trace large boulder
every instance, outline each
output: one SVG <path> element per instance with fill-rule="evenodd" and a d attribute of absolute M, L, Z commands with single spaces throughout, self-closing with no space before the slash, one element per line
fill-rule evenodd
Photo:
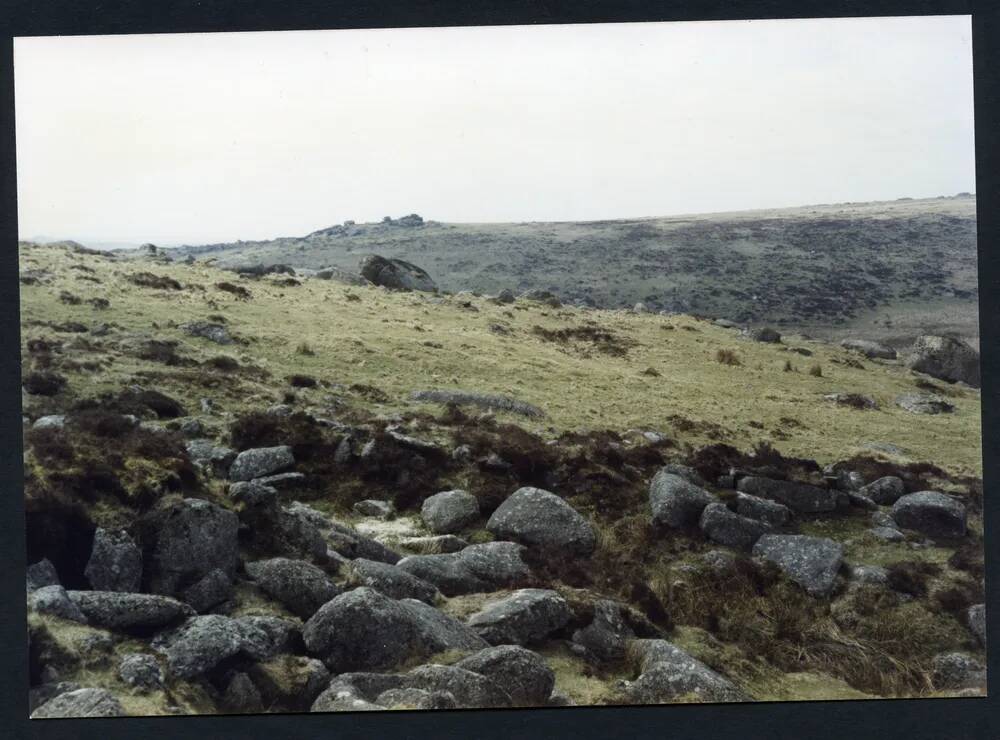
<path fill-rule="evenodd" d="M 858 492 L 880 505 L 889 506 L 894 504 L 905 492 L 903 480 L 895 476 L 884 476 L 861 488 Z"/>
<path fill-rule="evenodd" d="M 360 263 L 360 275 L 375 285 L 386 287 L 393 290 L 437 292 L 436 284 L 427 272 L 414 264 L 398 259 L 389 259 L 376 255 L 366 255 Z"/>
<path fill-rule="evenodd" d="M 500 599 L 486 604 L 481 610 L 470 617 L 467 624 L 491 645 L 510 644 L 526 645 L 539 641 L 567 624 L 571 615 L 568 603 L 556 591 L 544 589 L 522 589 Z"/>
<path fill-rule="evenodd" d="M 173 598 L 151 594 L 91 591 L 69 591 L 68 596 L 86 617 L 90 624 L 116 630 L 145 630 L 163 627 L 194 614 L 194 610 L 188 605 Z"/>
<path fill-rule="evenodd" d="M 31 719 L 98 717 L 117 717 L 126 716 L 126 712 L 118 699 L 110 692 L 105 689 L 95 688 L 83 688 L 60 694 L 42 705 L 31 714 Z"/>
<path fill-rule="evenodd" d="M 840 342 L 843 348 L 859 352 L 870 359 L 896 359 L 897 355 L 896 351 L 892 348 L 886 345 L 871 340 L 855 339 L 845 339 Z"/>
<path fill-rule="evenodd" d="M 295 461 L 291 448 L 286 445 L 273 447 L 249 449 L 238 454 L 229 469 L 229 478 L 233 481 L 247 481 L 277 473 L 292 466 Z"/>
<path fill-rule="evenodd" d="M 833 590 L 842 561 L 843 549 L 841 544 L 829 539 L 800 535 L 782 535 L 766 534 L 759 538 L 752 551 L 754 556 L 763 558 L 775 564 L 792 580 L 800 585 L 811 595 L 821 597 L 829 595 Z"/>
<path fill-rule="evenodd" d="M 740 479 L 737 484 L 737 489 L 741 492 L 778 502 L 797 512 L 806 513 L 819 513 L 833 511 L 847 505 L 848 499 L 844 493 L 807 484 L 782 480 L 777 480 L 756 476 L 748 476 Z"/>
<path fill-rule="evenodd" d="M 664 526 L 676 528 L 687 528 L 697 526 L 703 510 L 710 504 L 717 502 L 717 498 L 707 491 L 664 467 L 655 475 L 650 485 L 649 500 L 654 523 Z"/>
<path fill-rule="evenodd" d="M 486 648 L 455 663 L 455 667 L 476 673 L 488 677 L 507 690 L 513 706 L 541 706 L 546 704 L 550 697 L 555 684 L 555 675 L 542 656 L 532 651 L 517 645 L 503 645 Z"/>
<path fill-rule="evenodd" d="M 128 533 L 123 530 L 107 530 L 99 527 L 95 533 L 92 552 L 84 572 L 93 589 L 100 591 L 138 592 L 140 590 L 142 571 L 142 556 L 140 550 Z"/>
<path fill-rule="evenodd" d="M 911 369 L 948 382 L 960 381 L 974 387 L 980 387 L 980 360 L 979 353 L 965 342 L 957 338 L 931 335 L 924 335 L 917 338 L 905 365 Z"/>
<path fill-rule="evenodd" d="M 432 495 L 424 500 L 421 509 L 421 516 L 425 524 L 431 532 L 438 534 L 449 534 L 459 531 L 477 519 L 479 515 L 478 499 L 464 490 L 451 490 Z"/>
<path fill-rule="evenodd" d="M 487 523 L 487 529 L 496 536 L 565 555 L 590 555 L 596 547 L 596 533 L 590 522 L 559 497 L 547 491 L 531 487 L 523 487 L 514 492 L 496 509 Z"/>
<path fill-rule="evenodd" d="M 438 589 L 432 584 L 396 566 L 381 562 L 358 558 L 351 562 L 356 578 L 364 585 L 395 599 L 404 599 L 411 598 L 433 605 L 440 595 Z"/>
<path fill-rule="evenodd" d="M 165 655 L 169 673 L 176 678 L 187 679 L 203 674 L 228 658 L 242 654 L 249 658 L 263 659 L 267 656 L 268 636 L 259 629 L 246 622 L 220 615 L 211 614 L 191 617 L 178 627 L 166 633 L 162 633 L 153 640 L 152 646 Z"/>
<path fill-rule="evenodd" d="M 456 553 L 408 556 L 399 561 L 397 567 L 436 586 L 446 596 L 493 591 L 501 588 L 519 585 L 531 577 L 531 573 L 523 558 L 524 547 L 511 542 L 490 542 L 467 547 Z"/>
<path fill-rule="evenodd" d="M 487 645 L 473 631 L 456 620 L 417 600 L 395 600 L 370 588 L 360 587 L 336 597 L 319 609 L 307 622 L 303 631 L 303 638 L 310 653 L 322 659 L 331 671 L 337 673 L 358 669 L 392 667 L 413 658 L 423 657 L 449 649 L 479 649 Z"/>
<path fill-rule="evenodd" d="M 743 550 L 749 551 L 760 537 L 771 530 L 770 526 L 760 521 L 746 517 L 731 511 L 722 503 L 714 503 L 704 508 L 700 521 L 700 527 L 707 537 L 716 543 Z"/>
<path fill-rule="evenodd" d="M 149 557 L 145 557 L 145 567 L 150 573 L 150 590 L 156 593 L 171 595 L 201 579 L 213 570 L 220 569 L 232 578 L 236 569 L 238 554 L 237 533 L 240 521 L 235 513 L 207 501 L 189 498 L 154 513 L 145 522 L 146 539 L 145 551 L 148 545 Z"/>
<path fill-rule="evenodd" d="M 304 619 L 311 617 L 321 606 L 341 593 L 342 589 L 322 570 L 316 566 L 304 561 L 278 557 L 272 559 L 247 563 L 244 569 L 263 591 L 287 607 L 291 612 Z"/>
<path fill-rule="evenodd" d="M 967 519 L 966 507 L 953 497 L 934 491 L 922 491 L 901 496 L 892 506 L 891 514 L 894 521 L 899 527 L 916 531 L 931 537 L 942 538 L 959 538 L 966 535 Z"/>
<path fill-rule="evenodd" d="M 641 704 L 652 704 L 667 703 L 680 699 L 691 701 L 714 702 L 735 702 L 747 700 L 747 696 L 730 681 L 676 646 L 664 640 L 637 640 L 632 643 L 635 653 L 639 656 L 640 673 L 637 679 L 626 684 L 625 695 L 630 703 Z"/>
<path fill-rule="evenodd" d="M 910 413 L 928 415 L 934 415 L 954 412 L 955 406 L 937 394 L 927 394 L 913 393 L 898 396 L 895 401 L 896 405 Z"/>

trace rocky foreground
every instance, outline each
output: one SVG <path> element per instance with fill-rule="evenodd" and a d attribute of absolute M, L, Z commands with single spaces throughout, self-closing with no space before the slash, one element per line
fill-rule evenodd
<path fill-rule="evenodd" d="M 26 337 L 26 499 L 30 564 L 27 575 L 32 717 L 546 706 L 982 694 L 986 684 L 981 480 L 933 464 L 875 452 L 829 464 L 783 455 L 765 442 L 745 452 L 727 444 L 691 445 L 655 429 L 567 431 L 547 437 L 526 426 L 546 411 L 514 397 L 427 390 L 417 411 L 377 412 L 380 389 L 364 386 L 318 403 L 324 385 L 306 374 L 285 377 L 280 401 L 220 411 L 213 372 L 262 377 L 260 369 L 212 358 L 190 377 L 187 398 L 137 383 L 91 395 L 84 381 L 44 383 L 77 359 L 69 344 L 46 334 Z M 920 370 L 940 383 L 978 384 L 962 343 L 928 337 L 913 351 Z M 955 412 L 946 384 L 906 408 L 914 420 Z M 139 349 L 168 367 L 189 367 L 188 346 L 148 339 Z M 225 323 L 206 321 L 183 328 L 191 347 L 231 343 Z M 858 415 L 880 413 L 861 393 L 845 392 L 826 402 Z M 780 334 L 757 331 L 741 341 L 781 345 Z M 87 342 L 111 342 L 120 331 L 104 323 Z M 868 362 L 886 349 L 867 345 L 852 348 Z M 504 305 L 557 298 L 498 296 Z M 135 352 L 135 337 L 122 337 L 121 346 Z"/>

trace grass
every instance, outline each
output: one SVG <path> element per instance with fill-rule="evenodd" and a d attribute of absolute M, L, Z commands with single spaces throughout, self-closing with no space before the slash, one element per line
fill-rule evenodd
<path fill-rule="evenodd" d="M 156 273 L 185 285 L 185 290 L 152 290 L 131 284 L 130 275 L 144 272 L 143 263 L 113 263 L 100 256 L 74 253 L 55 247 L 21 248 L 21 267 L 51 270 L 52 284 L 21 286 L 23 338 L 61 336 L 37 323 L 108 322 L 161 341 L 177 341 L 187 354 L 201 362 L 217 354 L 216 344 L 184 335 L 179 326 L 214 313 L 225 315 L 230 331 L 247 343 L 237 347 L 241 362 L 258 366 L 271 377 L 243 378 L 208 392 L 223 412 L 242 413 L 280 400 L 280 379 L 296 373 L 319 376 L 336 383 L 368 389 L 377 409 L 385 413 L 419 409 L 409 395 L 428 386 L 509 396 L 541 408 L 547 416 L 533 427 L 548 436 L 579 428 L 658 429 L 693 446 L 712 442 L 711 429 L 724 431 L 728 443 L 743 449 L 768 440 L 786 455 L 812 457 L 824 464 L 848 457 L 862 439 L 889 442 L 909 451 L 913 459 L 930 461 L 954 473 L 981 476 L 979 393 L 956 390 L 956 413 L 918 417 L 896 408 L 891 400 L 913 388 L 912 374 L 895 364 L 870 362 L 864 369 L 843 364 L 844 350 L 818 342 L 801 341 L 827 369 L 822 378 L 803 373 L 773 373 L 765 369 L 783 361 L 781 346 L 746 342 L 741 348 L 744 366 L 735 380 L 732 368 L 714 360 L 717 350 L 731 348 L 732 332 L 686 315 L 657 316 L 564 308 L 557 312 L 537 304 L 515 304 L 514 310 L 469 296 L 477 314 L 448 300 L 434 304 L 426 295 L 390 293 L 377 288 L 351 287 L 361 301 L 350 301 L 345 286 L 329 281 L 304 281 L 290 301 L 281 288 L 262 281 L 255 285 L 253 301 L 242 301 L 226 293 L 196 289 L 224 281 L 228 274 L 202 265 L 156 265 Z M 93 355 L 114 360 L 103 372 L 66 371 L 70 392 L 91 397 L 104 390 L 117 392 L 157 365 L 118 353 L 108 341 Z M 883 409 L 865 416 L 823 402 L 821 395 L 834 389 L 861 392 L 874 397 Z M 59 302 L 58 293 L 71 287 L 84 299 L 115 296 L 111 308 L 91 314 Z M 169 395 L 191 397 L 190 383 L 165 371 L 156 386 Z M 90 267 L 105 279 L 101 285 L 73 281 L 71 265 Z M 785 417 L 801 424 L 786 440 L 773 435 Z M 305 403 L 322 404 L 324 389 L 302 389 Z M 501 319 L 512 328 L 510 335 L 497 335 L 487 328 Z M 588 350 L 606 346 L 628 348 L 624 354 Z M 639 372 L 646 367 L 656 367 L 663 377 L 652 378 Z M 430 352 L 423 344 L 429 334 L 441 348 Z M 697 331 L 662 332 L 664 324 Z M 303 343 L 313 350 L 313 355 L 295 353 Z M 591 321 L 600 331 L 580 332 Z M 544 339 L 569 336 L 568 342 Z"/>

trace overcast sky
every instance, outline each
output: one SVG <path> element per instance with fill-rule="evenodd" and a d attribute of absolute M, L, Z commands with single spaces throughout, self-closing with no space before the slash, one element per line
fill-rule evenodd
<path fill-rule="evenodd" d="M 971 34 L 969 17 L 756 21 L 434 29 L 30 38 L 15 40 L 15 62 L 19 227 L 20 235 L 127 242 L 198 243 L 299 235 L 347 219 L 367 221 L 414 212 L 441 221 L 591 220 L 940 195 L 975 190 Z"/>

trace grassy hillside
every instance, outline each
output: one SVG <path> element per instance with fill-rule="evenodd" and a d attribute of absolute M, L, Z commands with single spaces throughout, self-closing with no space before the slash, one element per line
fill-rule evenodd
<path fill-rule="evenodd" d="M 245 280 L 211 267 L 112 261 L 55 248 L 28 248 L 21 251 L 22 269 L 43 269 L 54 275 L 49 283 L 22 287 L 23 338 L 52 333 L 42 325 L 70 321 L 109 322 L 122 328 L 94 357 L 101 369 L 70 371 L 70 389 L 77 394 L 92 394 L 152 378 L 164 392 L 190 396 L 193 370 L 135 358 L 128 343 L 144 338 L 181 342 L 180 354 L 199 362 L 223 354 L 267 372 L 267 377 L 245 373 L 229 379 L 215 399 L 223 410 L 236 412 L 268 399 L 279 402 L 289 374 L 305 374 L 339 385 L 333 390 L 317 388 L 300 390 L 305 404 L 322 407 L 328 398 L 357 385 L 377 388 L 375 407 L 386 413 L 424 407 L 408 399 L 411 392 L 431 388 L 450 388 L 510 395 L 543 408 L 548 417 L 533 424 L 550 434 L 577 429 L 655 429 L 695 445 L 722 440 L 744 450 L 763 440 L 789 454 L 830 462 L 848 457 L 871 443 L 893 444 L 914 460 L 929 461 L 960 473 L 980 474 L 979 392 L 950 388 L 957 413 L 916 417 L 893 405 L 896 395 L 916 391 L 914 376 L 897 363 L 863 360 L 822 342 L 789 337 L 783 345 L 767 345 L 742 339 L 738 333 L 686 315 L 667 316 L 574 308 L 553 309 L 523 301 L 504 307 L 484 298 L 396 293 L 317 280 L 287 286 L 275 279 Z M 247 344 L 223 347 L 184 335 L 178 325 L 221 315 L 232 334 Z M 824 394 L 853 391 L 874 397 L 881 409 L 867 413 L 825 401 Z M 180 281 L 181 290 L 159 290 L 132 285 L 127 276 L 147 270 Z M 214 286 L 225 281 L 247 288 L 252 297 L 245 301 Z M 98 311 L 84 302 L 93 298 L 108 298 L 111 307 Z M 718 362 L 719 350 L 732 350 L 739 365 Z M 63 290 L 85 301 L 78 306 L 59 300 Z"/>
<path fill-rule="evenodd" d="M 976 202 L 972 196 L 946 198 L 810 206 L 797 208 L 628 220 L 563 223 L 468 224 L 428 222 L 421 225 L 351 224 L 320 230 L 308 236 L 183 248 L 175 253 L 215 258 L 220 266 L 281 262 L 300 268 L 336 267 L 355 271 L 361 255 L 373 252 L 412 261 L 429 271 L 443 289 L 483 291 L 549 289 L 571 302 L 581 301 L 604 308 L 624 308 L 644 301 L 650 308 L 796 327 L 824 336 L 839 336 L 863 329 L 867 335 L 903 344 L 922 331 L 953 331 L 977 341 Z"/>

